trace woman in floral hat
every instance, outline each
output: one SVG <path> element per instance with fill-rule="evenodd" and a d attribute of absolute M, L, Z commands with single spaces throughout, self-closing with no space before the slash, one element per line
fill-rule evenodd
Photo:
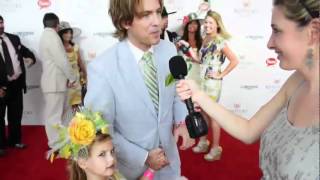
<path fill-rule="evenodd" d="M 187 64 L 188 70 L 188 74 L 187 79 L 192 79 L 198 83 L 199 85 L 200 83 L 200 62 L 198 58 L 194 58 L 194 56 L 198 57 L 198 53 L 202 45 L 201 29 L 200 18 L 199 20 L 196 13 L 190 13 L 189 15 L 184 17 L 184 21 L 183 23 L 185 24 L 182 37 L 181 38 L 176 44 L 178 51 L 179 54 L 183 56 Z"/>
<path fill-rule="evenodd" d="M 82 94 L 82 88 L 86 86 L 86 69 L 84 64 L 82 61 L 80 54 L 79 45 L 75 44 L 73 41 L 74 38 L 79 36 L 81 34 L 81 30 L 79 28 L 71 27 L 69 23 L 64 21 L 62 21 L 59 25 L 59 29 L 58 33 L 62 41 L 68 57 L 70 63 L 73 70 L 78 77 L 78 81 L 76 83 L 75 87 L 68 90 L 68 94 L 69 104 L 72 108 L 73 112 L 77 110 L 79 106 L 83 104 L 83 98 L 84 94 Z"/>

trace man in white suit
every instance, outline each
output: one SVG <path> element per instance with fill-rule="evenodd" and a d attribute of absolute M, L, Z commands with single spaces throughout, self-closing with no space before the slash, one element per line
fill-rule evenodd
<path fill-rule="evenodd" d="M 69 62 L 64 48 L 61 40 L 57 33 L 58 29 L 59 22 L 59 18 L 53 13 L 46 13 L 43 18 L 44 30 L 41 36 L 40 43 L 40 56 L 42 64 L 41 88 L 44 95 L 45 104 L 44 109 L 44 116 L 46 133 L 48 138 L 48 146 L 53 147 L 59 136 L 57 130 L 54 126 L 62 124 L 62 120 L 63 114 L 66 108 L 67 94 L 67 88 L 72 88 L 73 84 L 76 80 L 76 76 L 74 75 Z"/>
<path fill-rule="evenodd" d="M 100 56 L 88 64 L 88 90 L 85 99 L 85 106 L 93 110 L 102 112 L 104 116 L 111 124 L 111 132 L 116 150 L 119 171 L 128 179 L 138 179 L 149 168 L 155 170 L 155 180 L 174 180 L 180 178 L 180 160 L 176 143 L 179 136 L 183 139 L 180 149 L 186 149 L 191 146 L 194 142 L 189 136 L 184 121 L 187 111 L 185 106 L 176 95 L 174 85 L 166 86 L 165 81 L 166 77 L 169 73 L 169 59 L 176 54 L 176 49 L 172 43 L 160 40 L 160 36 L 161 30 L 160 26 L 162 6 L 162 0 L 110 0 L 109 13 L 116 28 L 115 36 L 119 38 L 120 42 L 104 52 L 101 56 Z M 156 81 L 153 97 L 145 74 L 147 68 L 142 61 L 147 53 L 151 53 L 151 60 L 154 65 L 152 69 L 156 71 Z"/>

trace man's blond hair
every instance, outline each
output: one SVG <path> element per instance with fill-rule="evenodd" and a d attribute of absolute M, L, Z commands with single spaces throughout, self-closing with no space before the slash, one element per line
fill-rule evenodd
<path fill-rule="evenodd" d="M 116 29 L 116 32 L 114 33 L 114 37 L 118 38 L 120 41 L 126 38 L 127 36 L 127 29 L 124 28 L 124 24 L 128 23 L 131 24 L 137 12 L 138 7 L 142 5 L 143 0 L 110 0 L 110 4 L 108 12 Z M 158 0 L 160 5 L 162 9 L 163 8 L 163 4 L 162 0 Z"/>

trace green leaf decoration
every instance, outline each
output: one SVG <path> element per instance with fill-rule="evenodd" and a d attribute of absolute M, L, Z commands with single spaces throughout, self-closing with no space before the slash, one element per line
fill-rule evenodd
<path fill-rule="evenodd" d="M 61 157 L 66 159 L 70 157 L 72 153 L 71 151 L 71 147 L 70 144 L 68 144 L 63 147 L 62 148 L 59 153 L 60 153 L 60 155 Z"/>
<path fill-rule="evenodd" d="M 77 159 L 78 157 L 77 158 L 78 154 L 78 153 L 81 148 L 81 145 L 77 144 L 75 144 L 71 143 L 71 148 L 73 152 L 72 153 L 74 157 L 75 155 Z"/>
<path fill-rule="evenodd" d="M 167 87 L 175 82 L 175 80 L 171 73 L 169 73 L 166 78 L 165 81 L 165 86 Z"/>
<path fill-rule="evenodd" d="M 102 117 L 101 113 L 96 113 L 92 114 L 94 115 L 93 121 L 96 126 L 96 128 L 97 130 L 102 129 L 105 125 L 106 127 L 106 122 Z"/>

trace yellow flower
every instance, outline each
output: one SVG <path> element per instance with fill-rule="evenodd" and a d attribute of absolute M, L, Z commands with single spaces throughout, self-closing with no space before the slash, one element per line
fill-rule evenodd
<path fill-rule="evenodd" d="M 73 118 L 69 126 L 68 131 L 70 138 L 72 143 L 76 144 L 85 145 L 89 145 L 95 138 L 95 134 L 96 132 L 94 124 L 92 121 L 86 119 L 85 116 L 79 116 L 75 115 L 77 116 Z"/>
<path fill-rule="evenodd" d="M 108 126 L 105 126 L 101 128 L 101 133 L 104 134 L 108 134 L 109 133 Z"/>
<path fill-rule="evenodd" d="M 74 118 L 81 120 L 86 119 L 86 117 L 83 113 L 77 112 L 76 113 Z"/>

